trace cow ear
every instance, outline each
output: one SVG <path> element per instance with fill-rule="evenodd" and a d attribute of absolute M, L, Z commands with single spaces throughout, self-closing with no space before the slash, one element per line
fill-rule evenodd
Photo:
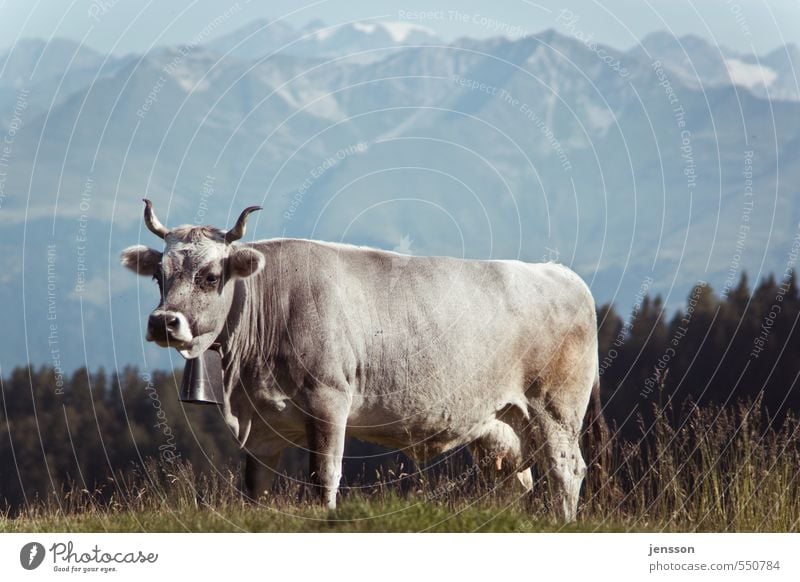
<path fill-rule="evenodd" d="M 265 258 L 263 254 L 249 247 L 232 247 L 232 251 L 228 258 L 231 277 L 245 278 L 250 276 L 261 270 L 265 264 Z"/>
<path fill-rule="evenodd" d="M 135 245 L 124 250 L 121 254 L 121 264 L 132 271 L 143 276 L 153 276 L 157 271 L 162 257 L 162 253 L 141 245 Z"/>

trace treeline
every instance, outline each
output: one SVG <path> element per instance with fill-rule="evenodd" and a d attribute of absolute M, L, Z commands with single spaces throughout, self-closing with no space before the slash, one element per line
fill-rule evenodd
<path fill-rule="evenodd" d="M 220 470 L 238 461 L 238 452 L 217 406 L 182 406 L 176 395 L 181 376 L 168 372 L 143 373 L 129 366 L 114 375 L 101 370 L 90 374 L 83 368 L 70 376 L 56 375 L 51 367 L 19 367 L 2 379 L 2 406 L 0 418 L 0 509 L 4 505 L 12 511 L 22 503 L 59 495 L 66 489 L 84 489 L 101 497 L 114 494 L 113 480 L 144 465 L 146 459 L 160 459 L 166 469 L 177 460 L 188 460 L 200 471 Z"/>
<path fill-rule="evenodd" d="M 671 399 L 674 404 L 683 404 L 688 398 L 700 405 L 711 403 L 724 405 L 741 400 L 758 400 L 768 415 L 779 420 L 789 411 L 800 411 L 800 393 L 796 387 L 800 372 L 800 331 L 797 324 L 800 311 L 800 297 L 794 272 L 790 271 L 779 281 L 771 274 L 750 291 L 746 273 L 725 297 L 718 296 L 710 286 L 702 282 L 695 285 L 688 295 L 684 306 L 676 312 L 665 310 L 661 297 L 643 296 L 624 321 L 611 305 L 605 305 L 598 310 L 601 391 L 606 417 L 620 426 L 621 434 L 634 439 L 642 431 L 637 421 L 640 413 L 647 422 L 652 419 L 653 403 L 665 405 Z"/>
<path fill-rule="evenodd" d="M 665 310 L 661 298 L 642 294 L 631 312 L 624 317 L 607 304 L 598 310 L 602 399 L 608 422 L 619 429 L 619 438 L 638 440 L 652 420 L 653 404 L 666 404 L 670 399 L 683 405 L 688 397 L 701 405 L 712 403 L 724 406 L 739 399 L 758 401 L 770 417 L 781 418 L 790 410 L 800 411 L 800 395 L 795 387 L 800 370 L 800 338 L 797 331 L 800 297 L 793 272 L 782 281 L 768 276 L 751 293 L 746 276 L 724 297 L 719 297 L 707 284 L 698 284 L 689 292 L 685 305 L 677 312 Z M 180 404 L 176 396 L 181 373 L 155 372 L 150 375 L 128 367 L 116 373 L 78 371 L 68 377 L 57 376 L 51 367 L 20 367 L 3 377 L 0 416 L 0 506 L 17 507 L 22 503 L 63 491 L 64 484 L 114 493 L 109 481 L 143 464 L 149 458 L 160 459 L 167 472 L 174 459 L 189 460 L 198 473 L 228 470 L 242 460 L 217 407 Z M 346 453 L 345 483 L 355 484 L 371 479 L 383 464 L 400 473 L 397 455 L 363 443 L 351 442 Z M 304 469 L 305 455 L 295 451 L 284 458 L 288 473 L 296 476 Z"/>

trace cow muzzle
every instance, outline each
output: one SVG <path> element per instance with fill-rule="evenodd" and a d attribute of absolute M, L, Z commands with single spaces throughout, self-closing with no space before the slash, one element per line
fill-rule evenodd
<path fill-rule="evenodd" d="M 193 335 L 189 323 L 186 317 L 181 313 L 173 311 L 163 310 L 157 310 L 150 315 L 148 322 L 146 339 L 156 343 L 162 347 L 174 347 L 180 349 L 193 340 Z"/>

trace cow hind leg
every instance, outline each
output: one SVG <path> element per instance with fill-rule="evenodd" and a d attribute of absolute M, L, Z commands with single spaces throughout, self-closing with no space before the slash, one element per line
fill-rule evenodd
<path fill-rule="evenodd" d="M 535 443 L 538 447 L 535 454 L 546 474 L 549 485 L 552 508 L 558 517 L 568 522 L 573 521 L 576 517 L 581 486 L 586 472 L 586 466 L 579 447 L 580 423 L 572 422 L 560 418 L 548 411 L 541 411 L 533 417 Z"/>

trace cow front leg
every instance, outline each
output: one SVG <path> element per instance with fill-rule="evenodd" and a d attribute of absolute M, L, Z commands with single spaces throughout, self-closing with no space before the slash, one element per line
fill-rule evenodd
<path fill-rule="evenodd" d="M 256 501 L 263 496 L 269 494 L 277 474 L 277 470 L 281 455 L 281 450 L 270 454 L 259 455 L 248 453 L 246 457 L 244 477 L 246 493 L 251 500 Z"/>
<path fill-rule="evenodd" d="M 349 400 L 343 392 L 327 388 L 313 390 L 309 404 L 307 434 L 310 457 L 310 474 L 312 482 L 318 494 L 329 509 L 335 509 L 338 489 L 342 473 L 342 462 L 345 441 L 346 425 L 349 409 Z"/>

